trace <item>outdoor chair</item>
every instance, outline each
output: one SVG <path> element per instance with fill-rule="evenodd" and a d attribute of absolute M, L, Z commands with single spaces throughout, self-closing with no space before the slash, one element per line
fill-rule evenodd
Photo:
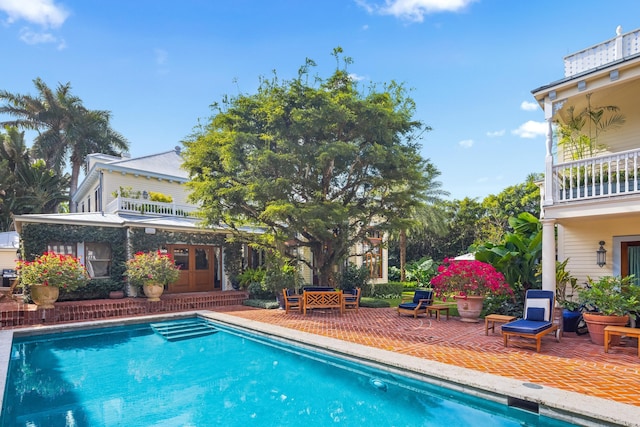
<path fill-rule="evenodd" d="M 542 337 L 550 333 L 555 333 L 557 342 L 560 342 L 561 332 L 558 325 L 553 323 L 553 314 L 555 299 L 554 291 L 544 290 L 528 290 L 526 294 L 523 319 L 516 320 L 505 324 L 501 326 L 504 342 L 504 346 L 508 347 L 509 340 L 513 337 L 517 337 L 535 340 L 535 344 L 522 342 L 521 345 L 528 346 L 535 349 L 540 353 L 541 341 Z"/>
<path fill-rule="evenodd" d="M 302 312 L 302 295 L 296 294 L 293 290 L 284 288 L 283 291 L 283 296 L 285 307 L 285 311 L 287 315 L 290 310 L 295 310 L 298 312 Z"/>
<path fill-rule="evenodd" d="M 343 301 L 344 309 L 353 308 L 358 312 L 361 290 L 360 288 L 356 288 L 348 291 L 343 291 Z"/>
<path fill-rule="evenodd" d="M 417 319 L 418 314 L 427 312 L 427 307 L 433 303 L 433 291 L 429 290 L 416 290 L 414 295 L 412 299 L 403 299 L 397 309 L 399 315 L 403 314 L 407 314 L 412 315 Z"/>

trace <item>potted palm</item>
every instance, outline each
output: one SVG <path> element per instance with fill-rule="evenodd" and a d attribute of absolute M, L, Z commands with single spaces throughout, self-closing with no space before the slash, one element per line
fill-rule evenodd
<path fill-rule="evenodd" d="M 21 286 L 28 289 L 32 300 L 41 309 L 53 308 L 59 296 L 60 289 L 70 292 L 86 285 L 89 279 L 84 267 L 77 258 L 70 255 L 64 255 L 46 252 L 32 261 L 18 261 L 16 266 Z"/>
<path fill-rule="evenodd" d="M 586 288 L 578 290 L 581 303 L 595 308 L 597 312 L 585 312 L 583 316 L 589 332 L 591 341 L 595 344 L 604 345 L 604 328 L 609 325 L 618 326 L 625 326 L 633 314 L 640 311 L 640 287 L 633 285 L 634 275 L 624 277 L 618 276 L 604 276 L 596 281 L 589 278 Z M 620 337 L 612 337 L 612 345 L 616 345 Z"/>
<path fill-rule="evenodd" d="M 129 279 L 130 284 L 142 288 L 149 301 L 159 301 L 165 287 L 179 279 L 179 267 L 175 265 L 173 258 L 168 254 L 158 251 L 151 252 L 139 252 L 134 255 L 134 258 L 128 260 L 126 264 L 126 275 Z"/>
<path fill-rule="evenodd" d="M 451 296 L 456 300 L 458 311 L 462 321 L 475 323 L 479 321 L 479 317 L 482 310 L 484 298 L 490 294 L 507 294 L 512 295 L 513 291 L 506 281 L 503 275 L 494 268 L 491 264 L 475 260 L 463 260 L 445 259 L 438 269 L 438 274 L 431 281 L 436 296 L 444 299 Z"/>

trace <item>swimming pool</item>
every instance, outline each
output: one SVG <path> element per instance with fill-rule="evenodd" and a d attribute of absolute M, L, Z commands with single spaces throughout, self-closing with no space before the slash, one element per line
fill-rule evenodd
<path fill-rule="evenodd" d="M 426 384 L 420 381 L 327 355 L 218 324 L 218 333 L 177 341 L 168 341 L 153 331 L 148 323 L 97 330 L 81 331 L 15 338 L 11 352 L 11 360 L 3 404 L 2 425 L 48 426 L 59 425 L 90 426 L 191 426 L 238 425 L 285 426 L 338 424 L 349 425 L 482 425 L 500 426 L 533 425 L 565 426 L 570 425 L 506 406 Z"/>

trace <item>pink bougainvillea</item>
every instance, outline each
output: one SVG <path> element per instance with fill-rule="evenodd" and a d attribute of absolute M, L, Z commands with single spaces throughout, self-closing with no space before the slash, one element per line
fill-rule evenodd
<path fill-rule="evenodd" d="M 475 260 L 463 260 L 445 259 L 443 263 L 438 269 L 438 275 L 431 280 L 431 283 L 437 296 L 445 298 L 448 296 L 458 297 L 475 296 L 485 296 L 491 294 L 513 294 L 513 291 L 506 282 L 504 276 L 499 272 L 490 264 Z"/>

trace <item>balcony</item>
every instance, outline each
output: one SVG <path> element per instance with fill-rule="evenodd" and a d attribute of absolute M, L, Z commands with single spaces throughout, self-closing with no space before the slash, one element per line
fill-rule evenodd
<path fill-rule="evenodd" d="M 636 149 L 592 158 L 573 161 L 554 165 L 552 169 L 552 194 L 554 203 L 558 203 L 624 196 L 632 194 L 640 194 L 640 149 Z"/>
<path fill-rule="evenodd" d="M 158 202 L 141 199 L 118 197 L 107 205 L 105 212 L 112 213 L 121 213 L 142 215 L 155 216 L 171 216 L 180 217 L 199 218 L 198 207 L 193 205 L 170 203 Z"/>
<path fill-rule="evenodd" d="M 614 38 L 567 56 L 564 59 L 565 77 L 570 77 L 611 63 L 640 53 L 640 30 L 635 30 L 626 34 L 619 34 L 621 30 L 618 27 L 618 35 Z"/>

